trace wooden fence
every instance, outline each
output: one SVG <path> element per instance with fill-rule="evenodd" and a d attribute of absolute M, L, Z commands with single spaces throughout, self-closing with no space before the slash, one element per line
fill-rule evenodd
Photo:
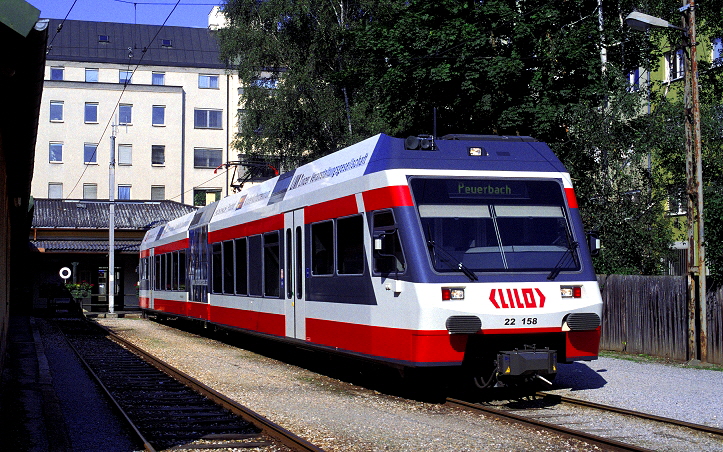
<path fill-rule="evenodd" d="M 603 315 L 601 349 L 657 356 L 679 361 L 687 361 L 691 355 L 688 349 L 688 318 L 686 276 L 671 276 L 599 275 L 598 279 L 603 299 Z M 709 363 L 723 364 L 723 289 L 710 293 L 707 298 L 708 358 Z"/>

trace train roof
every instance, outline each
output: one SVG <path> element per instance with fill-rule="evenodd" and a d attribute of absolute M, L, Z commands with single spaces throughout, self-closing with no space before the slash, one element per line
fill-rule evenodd
<path fill-rule="evenodd" d="M 566 173 L 566 169 L 546 144 L 530 137 L 457 134 L 434 139 L 427 136 L 401 138 L 394 138 L 384 134 L 379 134 L 311 162 L 202 208 L 189 217 L 185 216 L 162 229 L 149 231 L 144 242 L 169 240 L 173 235 L 244 212 L 275 204 L 283 200 L 303 195 L 313 191 L 381 171 L 402 169 L 443 170 L 477 170 L 515 172 Z"/>

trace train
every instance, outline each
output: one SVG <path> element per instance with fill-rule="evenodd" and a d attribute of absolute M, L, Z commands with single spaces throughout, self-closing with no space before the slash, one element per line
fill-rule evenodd
<path fill-rule="evenodd" d="M 591 257 L 599 250 L 599 239 L 584 229 L 571 177 L 549 146 L 530 137 L 451 134 L 439 137 L 422 135 L 400 138 L 379 134 L 224 198 L 148 231 L 140 246 L 139 305 L 146 315 L 194 319 L 215 327 L 236 330 L 308 348 L 364 359 L 401 369 L 464 370 L 480 388 L 555 378 L 559 364 L 598 359 L 601 328 L 602 301 Z"/>

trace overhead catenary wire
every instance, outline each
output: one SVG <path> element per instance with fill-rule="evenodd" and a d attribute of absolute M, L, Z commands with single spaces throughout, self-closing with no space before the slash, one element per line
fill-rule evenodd
<path fill-rule="evenodd" d="M 128 85 L 132 79 L 133 76 L 139 67 L 149 47 L 156 39 L 162 30 L 180 2 L 180 0 L 177 0 L 173 8 L 169 13 L 164 21 L 150 41 L 143 49 L 140 57 L 129 77 L 124 80 L 123 88 L 121 92 L 114 108 L 110 116 L 98 141 L 99 144 L 106 135 L 108 128 L 111 124 L 120 105 Z M 69 199 L 82 180 L 88 168 L 88 164 L 85 164 L 85 168 L 72 188 L 69 192 L 65 199 Z M 93 152 L 92 157 L 95 157 L 98 149 L 96 145 L 95 151 Z M 128 69 L 130 69 L 131 64 L 129 60 Z M 128 57 L 132 57 L 131 53 Z"/>

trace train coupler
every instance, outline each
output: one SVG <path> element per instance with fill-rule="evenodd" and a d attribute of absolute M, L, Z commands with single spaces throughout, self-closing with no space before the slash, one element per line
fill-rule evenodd
<path fill-rule="evenodd" d="M 499 351 L 497 358 L 497 373 L 498 377 L 504 377 L 508 376 L 513 377 L 543 375 L 554 375 L 557 371 L 557 355 L 556 350 L 550 350 L 549 348 L 539 349 L 533 347 L 522 350 L 517 349 L 510 351 Z"/>

